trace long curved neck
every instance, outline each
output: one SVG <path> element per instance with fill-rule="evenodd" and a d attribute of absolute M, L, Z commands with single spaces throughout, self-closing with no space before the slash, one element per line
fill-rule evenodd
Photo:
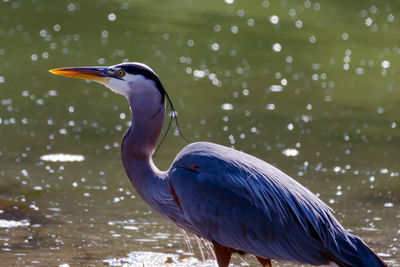
<path fill-rule="evenodd" d="M 161 132 L 164 121 L 165 113 L 165 104 L 160 104 L 160 101 L 156 104 L 152 103 L 145 103 L 139 99 L 130 99 L 132 118 L 132 124 L 125 134 L 121 148 L 121 155 L 125 170 L 132 183 L 140 195 L 149 202 L 152 200 L 147 198 L 149 188 L 153 187 L 154 190 L 157 190 L 155 185 L 160 183 L 159 178 L 163 177 L 163 173 L 157 169 L 157 168 L 153 163 L 151 155 L 155 148 L 157 140 Z M 151 184 L 153 186 L 146 186 Z"/>
<path fill-rule="evenodd" d="M 161 107 L 160 105 L 157 112 L 156 110 L 149 118 L 148 114 L 144 114 L 140 110 L 132 109 L 132 120 L 131 125 L 123 139 L 122 149 L 126 156 L 130 158 L 140 159 L 151 158 L 151 155 L 154 150 L 156 146 L 157 140 L 161 132 L 164 120 L 165 112 L 165 106 L 164 103 Z"/>

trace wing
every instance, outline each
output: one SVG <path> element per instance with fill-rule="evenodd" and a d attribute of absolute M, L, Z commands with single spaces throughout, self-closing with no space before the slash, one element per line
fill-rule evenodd
<path fill-rule="evenodd" d="M 336 236 L 346 237 L 346 232 L 332 215 L 330 209 L 312 193 L 288 176 L 274 167 L 259 159 L 239 151 L 211 143 L 202 142 L 192 144 L 183 149 L 178 155 L 169 172 L 170 182 L 174 189 L 182 207 L 183 216 L 190 224 L 189 228 L 196 229 L 197 234 L 211 241 L 233 248 L 268 258 L 292 260 L 319 265 L 327 263 L 330 257 L 329 250 L 337 250 Z"/>

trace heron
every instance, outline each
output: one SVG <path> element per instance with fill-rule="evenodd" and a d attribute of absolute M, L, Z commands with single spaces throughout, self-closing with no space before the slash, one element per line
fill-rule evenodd
<path fill-rule="evenodd" d="M 152 208 L 168 220 L 184 230 L 212 243 L 218 267 L 228 267 L 233 253 L 254 255 L 262 266 L 272 266 L 271 260 L 284 260 L 313 265 L 325 265 L 332 264 L 357 267 L 370 266 L 388 266 L 361 239 L 345 230 L 334 216 L 332 209 L 305 187 L 277 168 L 256 157 L 229 147 L 209 142 L 197 142 L 188 144 L 177 155 L 167 171 L 160 171 L 153 162 L 152 156 L 164 124 L 167 104 L 175 111 L 172 102 L 157 74 L 145 64 L 136 62 L 127 62 L 107 67 L 75 67 L 52 69 L 51 73 L 59 75 L 95 81 L 126 97 L 129 103 L 132 119 L 131 125 L 124 134 L 121 146 L 121 155 L 124 168 L 128 177 L 138 193 Z"/>

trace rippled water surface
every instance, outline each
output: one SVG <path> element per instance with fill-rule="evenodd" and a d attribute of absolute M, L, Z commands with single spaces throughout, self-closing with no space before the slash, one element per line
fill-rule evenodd
<path fill-rule="evenodd" d="M 400 266 L 400 8 L 398 1 L 246 1 L 242 0 L 104 1 L 0 0 L 0 256 L 4 265 L 49 265 L 54 266 L 99 265 L 117 265 L 126 262 L 134 266 L 158 266 L 163 258 L 165 266 L 210 265 L 208 249 L 199 250 L 197 240 L 189 237 L 192 249 L 186 244 L 184 234 L 150 209 L 138 196 L 124 173 L 119 152 L 121 138 L 130 121 L 129 109 L 125 99 L 97 84 L 49 75 L 47 70 L 55 67 L 93 65 L 111 65 L 126 61 L 139 61 L 150 65 L 158 74 L 175 104 L 183 133 L 190 141 L 205 140 L 231 146 L 257 156 L 277 166 L 317 194 L 335 210 L 337 217 L 346 228 L 358 235 L 392 266 Z M 186 144 L 173 128 L 154 161 L 162 169 L 167 169 L 174 156 Z M 251 257 L 236 258 L 233 263 L 239 266 L 256 265 Z M 287 264 L 275 262 L 275 267 Z"/>

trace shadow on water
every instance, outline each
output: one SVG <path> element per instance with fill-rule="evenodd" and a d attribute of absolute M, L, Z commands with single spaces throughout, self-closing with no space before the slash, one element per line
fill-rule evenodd
<path fill-rule="evenodd" d="M 29 223 L 29 225 L 45 225 L 51 222 L 51 221 L 42 211 L 35 209 L 35 206 L 17 202 L 13 202 L 9 200 L 5 199 L 0 199 L 0 211 L 1 209 L 0 218 L 2 220 L 25 221 Z"/>

